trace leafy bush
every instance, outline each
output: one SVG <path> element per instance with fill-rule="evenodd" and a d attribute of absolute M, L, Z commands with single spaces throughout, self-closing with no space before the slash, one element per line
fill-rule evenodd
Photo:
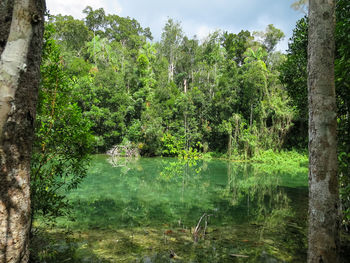
<path fill-rule="evenodd" d="M 92 151 L 92 146 L 94 141 L 90 131 L 91 124 L 88 120 L 84 118 L 80 109 L 76 104 L 72 102 L 71 96 L 72 86 L 63 69 L 63 62 L 60 55 L 60 50 L 55 41 L 50 37 L 53 31 L 51 26 L 47 26 L 45 33 L 45 39 L 43 53 L 43 62 L 41 67 L 42 79 L 39 94 L 39 101 L 37 111 L 35 135 L 31 167 L 32 174 L 31 181 L 32 215 L 44 215 L 47 219 L 52 219 L 65 213 L 68 206 L 68 202 L 65 198 L 65 192 L 77 187 L 78 185 L 86 175 L 89 162 L 89 155 Z"/>

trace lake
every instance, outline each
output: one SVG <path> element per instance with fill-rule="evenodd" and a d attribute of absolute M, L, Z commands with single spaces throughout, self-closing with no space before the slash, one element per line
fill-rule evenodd
<path fill-rule="evenodd" d="M 73 205 L 72 220 L 58 219 L 58 229 L 65 229 L 70 236 L 69 246 L 74 245 L 74 256 L 65 262 L 126 262 L 289 262 L 306 262 L 306 236 L 307 202 L 308 191 L 307 184 L 307 163 L 290 165 L 253 163 L 238 163 L 219 160 L 200 160 L 188 162 L 172 158 L 143 158 L 131 161 L 119 162 L 118 167 L 112 166 L 107 156 L 100 155 L 94 156 L 88 175 L 79 188 L 68 195 Z M 65 243 L 60 250 L 67 248 Z"/>

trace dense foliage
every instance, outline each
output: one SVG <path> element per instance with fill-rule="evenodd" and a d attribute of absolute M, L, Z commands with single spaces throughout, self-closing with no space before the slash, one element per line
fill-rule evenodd
<path fill-rule="evenodd" d="M 93 137 L 90 131 L 91 123 L 85 118 L 83 118 L 81 110 L 72 99 L 72 85 L 63 68 L 63 62 L 58 45 L 51 37 L 54 29 L 50 26 L 46 27 L 43 52 L 43 62 L 41 66 L 41 82 L 39 94 L 39 103 L 37 109 L 37 113 L 35 133 L 36 136 L 34 144 L 31 169 L 31 189 L 32 207 L 33 215 L 45 215 L 49 220 L 63 214 L 68 203 L 65 197 L 65 192 L 71 189 L 76 188 L 79 183 L 86 175 L 87 167 L 89 160 L 89 155 L 92 151 Z"/>
<path fill-rule="evenodd" d="M 290 106 L 287 93 L 280 83 L 277 68 L 284 59 L 284 55 L 274 51 L 277 44 L 284 34 L 272 25 L 268 26 L 265 32 L 252 33 L 243 30 L 237 34 L 226 32 L 214 32 L 202 41 L 185 36 L 179 22 L 169 19 L 163 29 L 161 41 L 152 43 L 148 42 L 152 37 L 149 28 L 142 28 L 136 20 L 115 15 L 106 15 L 103 9 L 94 10 L 88 6 L 84 11 L 86 16 L 84 20 L 77 20 L 69 16 L 52 16 L 49 23 L 56 29 L 55 38 L 63 49 L 63 67 L 73 86 L 72 91 L 73 99 L 83 111 L 83 116 L 92 122 L 92 130 L 97 140 L 95 152 L 103 152 L 124 141 L 130 141 L 140 149 L 142 155 L 178 155 L 170 149 L 187 150 L 191 148 L 204 152 L 211 151 L 224 153 L 234 157 L 242 156 L 247 157 L 253 156 L 259 149 L 279 149 L 283 146 L 287 132 L 291 127 L 295 109 Z"/>
<path fill-rule="evenodd" d="M 114 146 L 131 142 L 145 156 L 173 156 L 212 152 L 225 155 L 229 158 L 249 158 L 259 155 L 259 151 L 266 150 L 277 151 L 285 147 L 304 150 L 307 146 L 307 32 L 308 18 L 301 19 L 297 24 L 286 55 L 276 51 L 276 46 L 285 34 L 272 25 L 268 25 L 265 31 L 252 33 L 243 30 L 237 34 L 217 31 L 202 40 L 185 36 L 180 23 L 171 19 L 166 22 L 160 41 L 153 42 L 149 28 L 144 28 L 134 19 L 105 14 L 104 10 L 87 7 L 84 11 L 85 17 L 82 21 L 69 16 L 50 16 L 47 33 L 42 71 L 42 84 L 37 121 L 37 138 L 33 160 L 33 210 L 46 214 L 58 214 L 65 203 L 63 192 L 77 185 L 84 176 L 89 152 L 103 153 Z M 344 212 L 350 207 L 349 169 L 350 125 L 349 116 L 350 102 L 348 74 L 350 70 L 349 63 L 350 4 L 344 0 L 337 0 L 337 33 L 336 78 L 339 132 L 339 154 Z M 344 215 L 350 220 L 350 213 Z"/>

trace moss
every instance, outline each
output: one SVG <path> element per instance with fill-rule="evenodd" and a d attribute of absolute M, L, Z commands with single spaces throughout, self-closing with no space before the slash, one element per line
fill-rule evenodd
<path fill-rule="evenodd" d="M 305 255 L 296 253 L 299 248 L 297 244 L 292 245 L 288 242 L 282 243 L 277 236 L 282 233 L 264 235 L 263 232 L 273 233 L 268 225 L 252 226 L 232 226 L 209 228 L 205 235 L 200 237 L 197 243 L 193 241 L 191 231 L 180 228 L 169 229 L 163 228 L 131 228 L 108 231 L 97 230 L 68 232 L 62 229 L 53 229 L 49 231 L 41 230 L 41 234 L 35 238 L 41 239 L 41 243 L 36 242 L 36 247 L 32 248 L 35 254 L 44 259 L 49 259 L 52 263 L 65 261 L 66 262 L 255 262 L 262 257 L 268 257 L 286 261 L 304 260 Z M 231 254 L 246 255 L 249 258 L 234 258 Z M 55 242 L 48 245 L 42 245 L 49 240 Z"/>

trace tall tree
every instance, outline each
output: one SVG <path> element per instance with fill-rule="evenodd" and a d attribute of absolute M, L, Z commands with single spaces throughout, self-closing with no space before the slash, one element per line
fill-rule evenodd
<path fill-rule="evenodd" d="M 337 127 L 335 89 L 334 68 L 334 59 L 335 43 L 334 39 L 335 25 L 335 0 L 323 1 L 312 0 L 309 5 L 308 74 L 309 128 L 309 223 L 308 262 L 338 262 L 337 251 L 339 240 L 339 199 L 337 169 L 337 148 L 336 131 Z"/>
<path fill-rule="evenodd" d="M 90 37 L 88 28 L 83 21 L 75 19 L 71 16 L 56 15 L 58 16 L 51 16 L 49 22 L 54 25 L 55 31 L 55 36 L 59 41 L 59 42 L 66 50 L 70 50 L 74 52 L 74 54 L 79 54 L 84 46 L 86 41 L 88 41 Z"/>
<path fill-rule="evenodd" d="M 254 38 L 249 31 L 246 31 L 242 30 L 237 34 L 236 34 L 225 32 L 222 37 L 222 46 L 225 48 L 228 60 L 232 60 L 232 59 L 238 64 L 236 65 L 240 66 L 243 64 L 244 60 L 244 54 L 248 47 L 251 47 L 253 44 L 253 40 Z"/>
<path fill-rule="evenodd" d="M 275 27 L 274 26 L 273 24 L 269 24 L 266 28 L 265 32 L 255 32 L 255 34 L 261 38 L 262 44 L 268 53 L 271 53 L 276 47 L 276 46 L 280 40 L 282 40 L 285 36 L 283 32 L 279 29 Z"/>
<path fill-rule="evenodd" d="M 161 38 L 162 52 L 166 58 L 167 58 L 169 63 L 168 74 L 168 81 L 172 81 L 174 80 L 174 76 L 176 69 L 176 64 L 179 57 L 180 45 L 183 38 L 183 32 L 180 23 L 175 21 L 174 20 L 169 18 L 165 26 L 164 26 Z"/>
<path fill-rule="evenodd" d="M 34 127 L 40 68 L 45 2 L 44 0 L 9 0 L 0 2 L 0 52 L 1 56 L 0 65 L 0 172 L 0 263 L 28 262 L 28 247 L 30 220 L 30 194 L 29 187 L 30 161 Z"/>

